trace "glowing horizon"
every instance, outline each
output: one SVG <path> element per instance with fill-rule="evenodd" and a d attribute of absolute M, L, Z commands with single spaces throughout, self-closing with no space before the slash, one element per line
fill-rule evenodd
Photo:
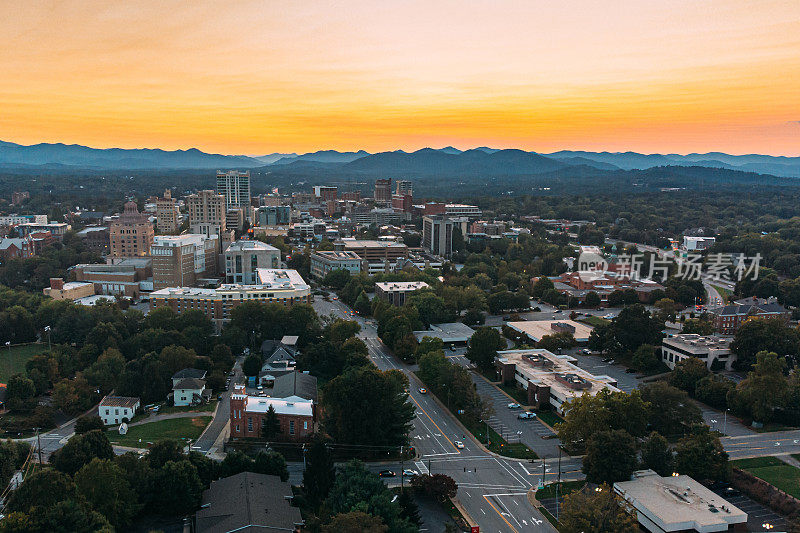
<path fill-rule="evenodd" d="M 647 2 L 624 0 L 611 4 L 577 0 L 567 7 L 546 2 L 381 0 L 319 1 L 295 6 L 257 0 L 224 5 L 208 0 L 190 2 L 142 0 L 112 6 L 95 0 L 58 4 L 38 0 L 0 5 L 0 24 L 5 40 L 0 66 L 6 74 L 0 85 L 0 140 L 26 144 L 58 142 L 96 147 L 188 149 L 227 154 L 303 153 L 327 149 L 374 152 L 452 146 L 462 149 L 484 146 L 551 152 L 565 150 L 659 153 L 724 152 L 734 154 L 800 155 L 800 33 L 800 1 L 768 0 L 756 4 L 742 0 Z"/>

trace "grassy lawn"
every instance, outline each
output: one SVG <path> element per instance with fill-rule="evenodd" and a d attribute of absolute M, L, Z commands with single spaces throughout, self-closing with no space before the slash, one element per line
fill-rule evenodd
<path fill-rule="evenodd" d="M 592 315 L 593 316 L 583 317 L 577 321 L 585 323 L 593 327 L 603 326 L 609 324 L 610 321 L 601 317 L 596 316 Z"/>
<path fill-rule="evenodd" d="M 787 464 L 780 460 L 774 457 L 759 457 L 761 458 L 746 459 L 731 461 L 732 465 L 746 471 L 797 498 L 800 498 L 800 469 Z"/>
<path fill-rule="evenodd" d="M 581 489 L 586 483 L 586 481 L 582 480 L 580 481 L 569 481 L 558 483 L 551 483 L 542 488 L 537 490 L 535 494 L 536 499 L 540 501 L 544 499 L 553 498 L 556 496 L 556 486 L 559 486 L 558 495 L 561 497 Z"/>
<path fill-rule="evenodd" d="M 146 448 L 148 442 L 155 442 L 162 439 L 197 439 L 213 418 L 209 416 L 200 416 L 189 418 L 179 418 L 163 420 L 130 427 L 126 435 L 120 435 L 116 429 L 109 429 L 106 433 L 111 443 L 123 446 Z"/>
<path fill-rule="evenodd" d="M 7 383 L 8 378 L 17 373 L 25 373 L 25 363 L 36 355 L 43 353 L 47 351 L 47 344 L 28 344 L 26 345 L 13 346 L 9 348 L 4 346 L 0 346 L 0 382 Z"/>
<path fill-rule="evenodd" d="M 551 410 L 540 410 L 536 411 L 537 417 L 546 424 L 555 429 L 555 424 L 559 423 L 564 422 L 563 418 L 558 415 L 555 411 Z"/>
<path fill-rule="evenodd" d="M 527 393 L 520 388 L 512 384 L 500 384 L 499 387 L 501 389 L 507 394 L 511 396 L 514 400 L 522 405 L 527 405 L 528 400 Z"/>
<path fill-rule="evenodd" d="M 162 405 L 159 409 L 158 414 L 165 414 L 187 412 L 213 412 L 217 404 L 217 400 L 212 400 L 207 403 L 197 406 L 174 406 Z"/>

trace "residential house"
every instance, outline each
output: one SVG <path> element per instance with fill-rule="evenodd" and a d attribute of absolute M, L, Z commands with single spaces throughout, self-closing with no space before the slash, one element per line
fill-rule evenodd
<path fill-rule="evenodd" d="M 197 405 L 209 400 L 211 391 L 206 389 L 206 383 L 204 380 L 195 378 L 183 378 L 173 384 L 172 398 L 174 406 L 184 406 Z"/>
<path fill-rule="evenodd" d="M 172 381 L 173 387 L 177 385 L 181 380 L 188 378 L 201 380 L 205 379 L 207 372 L 204 370 L 192 368 L 185 368 L 175 373 L 172 377 Z"/>
<path fill-rule="evenodd" d="M 131 421 L 135 415 L 137 410 L 140 406 L 140 399 L 136 397 L 106 396 L 100 402 L 98 408 L 98 414 L 105 425 L 117 425 L 122 423 Z"/>

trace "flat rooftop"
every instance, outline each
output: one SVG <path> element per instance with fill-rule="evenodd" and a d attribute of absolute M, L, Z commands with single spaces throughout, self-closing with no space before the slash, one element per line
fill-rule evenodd
<path fill-rule="evenodd" d="M 703 533 L 708 532 L 727 531 L 730 525 L 747 522 L 747 514 L 687 475 L 662 477 L 651 470 L 634 472 L 634 480 L 614 483 L 614 490 L 633 506 L 638 512 L 640 522 L 644 524 L 643 517 L 665 531 L 697 531 Z"/>
<path fill-rule="evenodd" d="M 525 350 L 507 350 L 498 352 L 497 361 L 507 364 L 514 364 L 519 376 L 536 384 L 549 386 L 552 392 L 557 392 L 564 398 L 569 399 L 587 393 L 594 395 L 604 389 L 609 389 L 612 393 L 620 390 L 615 386 L 616 380 L 606 375 L 596 376 L 574 364 L 577 359 L 568 355 L 557 355 L 547 350 L 541 349 L 527 349 Z"/>
<path fill-rule="evenodd" d="M 291 396 L 284 398 L 275 398 L 255 396 L 248 396 L 245 411 L 257 413 L 266 413 L 271 405 L 277 414 L 304 416 L 313 416 L 313 401 L 297 396 Z"/>
<path fill-rule="evenodd" d="M 396 282 L 376 282 L 375 285 L 385 292 L 408 292 L 425 288 L 429 288 L 429 286 L 426 282 L 418 281 L 400 281 Z"/>
<path fill-rule="evenodd" d="M 225 252 L 256 251 L 271 251 L 278 252 L 279 250 L 275 247 L 257 240 L 240 240 L 232 243 L 226 248 Z"/>
<path fill-rule="evenodd" d="M 182 296 L 204 296 L 211 297 L 223 292 L 237 291 L 256 292 L 264 290 L 307 290 L 311 288 L 296 270 L 288 269 L 265 269 L 259 268 L 257 271 L 259 283 L 250 285 L 236 284 L 222 284 L 217 288 L 179 287 L 168 287 L 151 292 L 151 297 Z"/>
<path fill-rule="evenodd" d="M 554 329 L 553 325 L 563 324 L 568 327 L 564 329 L 574 328 L 573 336 L 577 342 L 587 342 L 590 334 L 593 328 L 586 324 L 572 320 L 566 319 L 559 319 L 555 320 L 524 321 L 514 322 L 508 322 L 507 325 L 514 330 L 524 334 L 534 342 L 539 342 L 544 336 L 559 333 L 562 329 Z"/>
<path fill-rule="evenodd" d="M 729 351 L 732 337 L 724 337 L 715 335 L 707 336 L 702 336 L 698 334 L 678 334 L 673 336 L 664 338 L 662 344 L 679 348 L 686 351 L 696 353 L 706 353 L 709 351 L 721 351 L 719 350 Z"/>
<path fill-rule="evenodd" d="M 413 332 L 418 341 L 427 336 L 441 339 L 444 343 L 463 342 L 467 342 L 471 336 L 475 333 L 475 330 L 462 323 L 452 323 L 432 324 L 429 330 L 417 331 Z"/>
<path fill-rule="evenodd" d="M 342 240 L 346 249 L 349 248 L 357 249 L 362 248 L 408 248 L 405 244 L 392 241 L 366 240 L 359 240 L 350 238 L 346 238 Z"/>
<path fill-rule="evenodd" d="M 356 260 L 361 261 L 361 258 L 355 252 L 349 251 L 318 251 L 314 253 L 328 260 Z"/>

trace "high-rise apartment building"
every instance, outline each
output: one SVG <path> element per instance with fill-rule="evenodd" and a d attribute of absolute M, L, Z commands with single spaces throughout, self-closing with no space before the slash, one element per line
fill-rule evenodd
<path fill-rule="evenodd" d="M 286 206 L 278 205 L 276 206 L 268 206 L 260 207 L 256 210 L 256 214 L 253 223 L 254 226 L 268 226 L 287 225 L 291 223 L 291 207 L 287 205 Z"/>
<path fill-rule="evenodd" d="M 149 255 L 154 236 L 154 228 L 147 215 L 140 213 L 135 202 L 130 201 L 125 204 L 123 213 L 116 219 L 111 222 L 109 230 L 110 244 L 110 256 L 115 257 L 137 257 Z"/>
<path fill-rule="evenodd" d="M 195 194 L 189 195 L 186 200 L 191 233 L 199 233 L 207 236 L 223 234 L 226 230 L 226 201 L 224 195 L 216 193 L 211 190 L 203 190 Z"/>
<path fill-rule="evenodd" d="M 159 234 L 172 234 L 176 233 L 179 227 L 179 209 L 176 200 L 171 195 L 171 190 L 165 190 L 163 198 L 158 198 L 156 202 L 156 228 Z"/>
<path fill-rule="evenodd" d="M 391 178 L 386 179 L 376 179 L 374 187 L 374 199 L 376 203 L 390 204 L 392 197 L 391 182 Z"/>
<path fill-rule="evenodd" d="M 413 195 L 413 186 L 411 180 L 398 180 L 396 183 L 396 189 L 395 194 L 402 195 Z"/>
<path fill-rule="evenodd" d="M 228 207 L 249 208 L 251 203 L 251 198 L 250 175 L 249 171 L 242 172 L 236 171 L 229 171 L 227 172 L 217 171 L 217 193 L 222 194 L 225 198 L 226 203 Z"/>
<path fill-rule="evenodd" d="M 206 236 L 201 234 L 185 234 L 183 235 L 172 235 L 156 236 L 151 249 L 154 288 L 159 289 L 167 287 L 185 287 L 192 286 L 201 278 L 216 276 L 217 255 L 219 235 Z"/>
<path fill-rule="evenodd" d="M 466 234 L 468 220 L 465 218 L 449 218 L 441 216 L 425 216 L 423 219 L 423 229 L 422 248 L 435 255 L 446 257 L 450 257 L 453 250 L 453 232 L 456 228 L 461 231 L 462 235 Z"/>

